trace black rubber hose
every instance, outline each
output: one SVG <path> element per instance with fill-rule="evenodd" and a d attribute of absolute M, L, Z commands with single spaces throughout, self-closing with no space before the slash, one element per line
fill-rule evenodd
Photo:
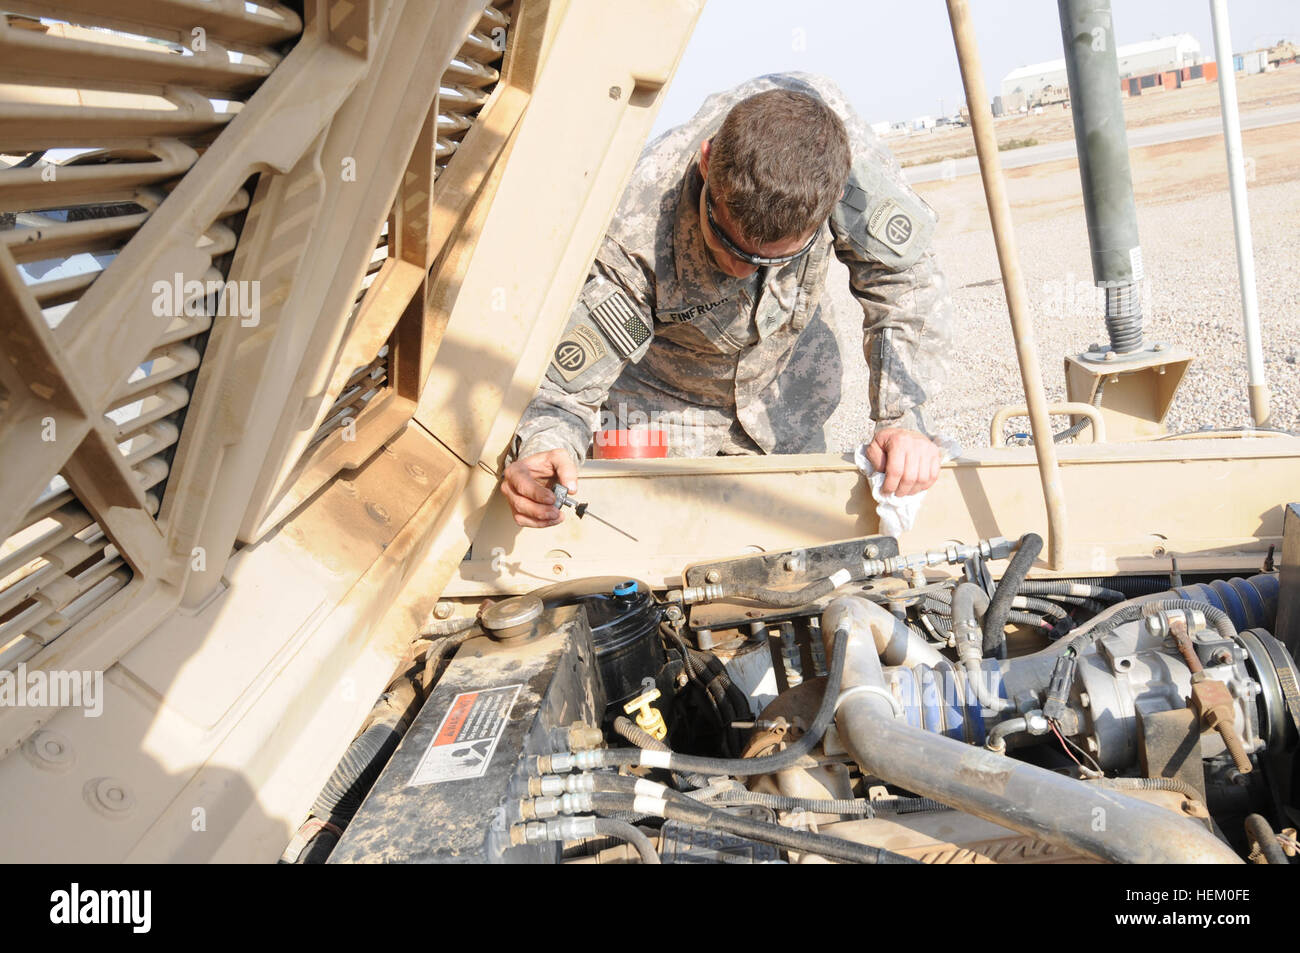
<path fill-rule="evenodd" d="M 664 800 L 663 817 L 706 829 L 722 830 L 740 836 L 794 850 L 852 863 L 873 864 L 911 864 L 919 862 L 884 849 L 860 844 L 838 838 L 791 829 L 725 812 L 669 792 L 670 796 Z M 592 795 L 593 808 L 599 813 L 631 810 L 635 796 L 619 793 L 596 793 Z"/>
<path fill-rule="evenodd" d="M 630 844 L 637 852 L 643 864 L 661 864 L 661 860 L 648 836 L 632 824 L 622 820 L 598 816 L 594 821 L 595 830 L 598 835 L 620 839 Z"/>
<path fill-rule="evenodd" d="M 809 584 L 797 590 L 777 590 L 765 587 L 741 585 L 730 585 L 725 588 L 725 598 L 737 597 L 746 599 L 773 607 L 790 608 L 801 606 L 814 601 L 830 593 L 836 588 L 831 579 L 827 578 Z"/>
<path fill-rule="evenodd" d="M 1046 595 L 1042 597 L 1059 604 L 1063 604 L 1068 607 L 1076 607 L 1090 613 L 1097 614 L 1106 610 L 1111 605 L 1123 600 L 1123 596 L 1118 594 L 1119 598 L 1108 603 L 1092 597 L 1068 595 Z M 1022 587 L 1021 594 L 1025 592 Z"/>
<path fill-rule="evenodd" d="M 667 768 L 687 774 L 753 776 L 792 768 L 821 738 L 832 721 L 842 682 L 848 639 L 847 632 L 841 629 L 835 632 L 831 663 L 823 696 L 816 714 L 806 733 L 783 750 L 773 754 L 749 758 L 726 759 L 671 753 Z M 606 749 L 596 753 L 603 767 L 621 767 L 642 764 L 642 750 L 634 749 Z M 541 756 L 544 762 L 549 763 L 549 756 Z"/>
<path fill-rule="evenodd" d="M 325 863 L 329 855 L 340 839 L 336 830 L 320 828 L 311 838 L 299 854 L 294 863 L 304 865 Z"/>
<path fill-rule="evenodd" d="M 613 725 L 615 732 L 630 743 L 642 749 L 668 752 L 672 749 L 662 741 L 642 729 L 626 716 L 620 715 L 615 718 Z M 683 776 L 673 771 L 672 776 L 677 787 L 703 788 L 708 786 L 709 782 L 707 778 L 697 774 Z"/>
<path fill-rule="evenodd" d="M 1067 619 L 1068 611 L 1056 604 L 1047 600 L 1030 596 L 1017 596 L 1025 602 L 1025 608 L 1056 620 Z"/>
<path fill-rule="evenodd" d="M 1091 779 L 1090 783 L 1119 790 L 1159 790 L 1177 793 L 1190 800 L 1201 802 L 1203 797 L 1196 789 L 1187 783 L 1176 778 L 1118 777 L 1116 778 L 1101 778 Z"/>
<path fill-rule="evenodd" d="M 1276 835 L 1266 819 L 1258 814 L 1250 814 L 1245 819 L 1245 829 L 1249 842 L 1257 847 L 1263 863 L 1285 865 L 1290 862 L 1277 840 Z"/>
<path fill-rule="evenodd" d="M 426 700 L 432 692 L 435 682 L 435 676 L 439 664 L 447 655 L 470 638 L 475 633 L 474 624 L 475 620 L 470 619 L 472 625 L 455 633 L 443 637 L 432 643 L 426 652 L 425 663 L 420 681 L 423 696 Z"/>
<path fill-rule="evenodd" d="M 1027 580 L 1021 587 L 1022 592 L 1032 593 L 1032 587 L 1068 584 L 1096 587 L 1121 593 L 1125 599 L 1167 591 L 1171 588 L 1170 577 L 1166 575 L 1141 575 L 1098 577 L 1066 577 L 1047 580 Z"/>
<path fill-rule="evenodd" d="M 1024 625 L 1034 628 L 1053 629 L 1052 625 L 1041 616 L 1028 612 L 1017 610 L 1011 610 L 1006 618 L 1008 623 Z M 938 631 L 946 635 L 952 633 L 953 629 L 951 619 L 943 616 L 931 617 L 931 622 Z"/>
<path fill-rule="evenodd" d="M 382 769 L 387 763 L 404 733 L 400 726 L 382 722 L 373 725 L 353 740 L 319 794 L 311 810 L 312 815 L 330 821 L 340 827 L 345 827 L 351 820 Z"/>
<path fill-rule="evenodd" d="M 983 653 L 985 658 L 993 657 L 1001 659 L 1006 657 L 1006 643 L 1004 629 L 1008 619 L 1012 601 L 1043 546 L 1043 539 L 1035 533 L 1027 533 L 1021 537 L 1019 544 L 995 590 L 984 618 L 983 635 Z"/>
<path fill-rule="evenodd" d="M 952 609 L 951 602 L 945 601 L 927 596 L 922 599 L 921 608 L 937 615 L 948 617 L 952 616 Z"/>
<path fill-rule="evenodd" d="M 727 806 L 749 804 L 757 804 L 783 811 L 805 810 L 809 812 L 857 817 L 872 817 L 874 813 L 870 800 L 856 798 L 844 799 L 818 799 L 794 797 L 741 790 L 723 794 L 719 797 L 708 802 Z"/>
<path fill-rule="evenodd" d="M 1091 583 L 1073 582 L 1066 580 L 1026 580 L 1021 583 L 1018 589 L 1019 595 L 1042 595 L 1065 598 L 1071 600 L 1083 598 L 1105 599 L 1111 602 L 1119 602 L 1125 598 L 1124 593 L 1119 590 Z M 1160 583 L 1167 588 L 1167 580 Z"/>

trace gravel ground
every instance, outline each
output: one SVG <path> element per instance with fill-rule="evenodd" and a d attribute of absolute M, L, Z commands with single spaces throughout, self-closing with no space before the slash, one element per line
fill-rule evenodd
<path fill-rule="evenodd" d="M 1139 202 L 1139 227 L 1148 277 L 1144 313 L 1147 340 L 1183 345 L 1195 356 L 1166 421 L 1171 432 L 1250 424 L 1244 346 L 1228 196 L 1224 190 L 1154 205 Z M 935 399 L 927 418 L 937 430 L 954 436 L 967 448 L 987 446 L 989 420 L 1000 405 L 1024 402 L 991 232 L 967 216 L 986 213 L 980 208 L 948 213 L 937 234 L 936 247 L 951 286 L 957 317 L 951 370 L 945 391 Z M 1083 211 L 1078 207 L 1016 225 L 1016 235 L 1034 316 L 1037 347 L 1049 401 L 1065 400 L 1063 356 L 1106 340 L 1099 291 L 1093 290 Z M 1300 234 L 1300 177 L 1251 188 L 1250 195 L 1264 354 L 1275 426 L 1300 432 Z M 846 451 L 871 434 L 866 367 L 861 355 L 860 308 L 848 292 L 846 269 L 834 262 L 824 300 L 830 307 L 844 362 L 844 400 L 827 427 L 828 450 Z"/>

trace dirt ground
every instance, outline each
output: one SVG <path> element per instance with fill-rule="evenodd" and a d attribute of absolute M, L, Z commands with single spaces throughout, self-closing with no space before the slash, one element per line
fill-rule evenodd
<path fill-rule="evenodd" d="M 1244 344 L 1223 139 L 1218 135 L 1134 149 L 1130 154 L 1147 279 L 1142 285 L 1147 339 L 1188 346 L 1195 357 L 1166 421 L 1171 432 L 1248 425 Z M 941 217 L 933 244 L 950 286 L 956 317 L 945 388 L 929 405 L 927 420 L 936 431 L 954 435 L 964 447 L 987 446 L 989 421 L 997 407 L 1024 401 L 980 178 L 973 174 L 913 186 Z M 1063 357 L 1105 340 L 1100 294 L 1093 286 L 1077 161 L 1069 159 L 1004 170 L 1048 400 L 1064 400 Z M 1248 130 L 1243 134 L 1265 363 L 1276 426 L 1300 431 L 1300 210 L 1300 122 Z M 830 449 L 847 450 L 870 432 L 866 386 L 869 375 L 862 357 L 861 310 L 847 291 L 847 275 L 836 266 L 827 286 L 843 360 L 845 398 L 827 430 Z M 1280 105 L 1277 100 L 1253 96 L 1258 105 Z M 1210 105 L 1217 110 L 1217 90 L 1211 89 Z M 1285 80 L 1300 79 L 1300 67 Z M 1300 81 L 1289 86 L 1300 97 Z"/>
<path fill-rule="evenodd" d="M 1124 103 L 1126 125 L 1128 129 L 1218 115 L 1219 109 L 1219 88 L 1217 82 L 1125 98 Z M 888 137 L 884 140 L 904 166 L 920 165 L 945 159 L 974 155 L 972 131 L 966 127 L 912 135 Z M 1270 73 L 1237 77 L 1238 100 L 1241 111 L 1300 102 L 1300 65 L 1288 65 Z M 1044 107 L 1043 115 L 1015 115 L 996 120 L 997 137 L 1001 144 L 1013 139 L 1035 139 L 1039 145 L 1073 138 L 1071 111 L 1059 106 Z"/>
<path fill-rule="evenodd" d="M 1226 161 L 1222 137 L 1216 136 L 1139 148 L 1130 152 L 1136 201 L 1139 207 L 1180 202 L 1189 197 L 1227 189 Z M 1003 170 L 1016 225 L 1045 220 L 1083 208 L 1077 160 L 1068 159 Z M 1248 185 L 1252 188 L 1294 180 L 1300 172 L 1300 160 L 1296 148 L 1300 141 L 1300 126 L 1289 124 L 1244 131 L 1243 150 L 1246 158 Z M 988 230 L 988 215 L 979 175 L 968 175 L 947 181 L 940 180 L 918 184 L 913 187 L 940 215 L 937 240 L 971 230 Z"/>

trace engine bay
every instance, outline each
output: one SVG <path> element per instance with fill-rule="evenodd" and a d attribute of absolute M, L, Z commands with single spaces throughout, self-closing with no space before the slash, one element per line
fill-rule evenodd
<path fill-rule="evenodd" d="M 1288 862 L 1295 852 L 1294 762 L 1300 706 L 1291 652 L 1273 636 L 1279 595 L 1277 571 L 1221 579 L 1211 573 L 1027 579 L 1043 541 L 1030 533 L 903 555 L 893 537 L 873 536 L 778 552 L 752 553 L 685 567 L 681 586 L 656 595 L 643 581 L 608 575 L 570 581 L 478 606 L 441 603 L 282 858 L 283 862 L 799 863 Z"/>

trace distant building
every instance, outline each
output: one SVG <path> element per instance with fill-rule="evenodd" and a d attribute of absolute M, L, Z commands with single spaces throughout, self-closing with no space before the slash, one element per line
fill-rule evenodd
<path fill-rule="evenodd" d="M 933 129 L 935 126 L 935 120 L 932 116 L 927 115 L 913 118 L 911 124 L 913 131 L 921 131 Z"/>
<path fill-rule="evenodd" d="M 889 135 L 891 131 L 892 123 L 888 121 L 874 122 L 870 126 L 872 132 L 878 137 L 883 137 Z"/>
<path fill-rule="evenodd" d="M 1202 63 L 1200 44 L 1192 35 L 1183 33 L 1152 40 L 1120 46 L 1117 51 L 1119 78 L 1142 75 L 1163 70 L 1177 70 Z M 1065 60 L 1060 59 L 1018 68 L 1005 76 L 1001 84 L 1002 100 L 1006 111 L 1017 111 L 1022 106 L 1035 106 L 1064 101 L 1068 96 L 1068 84 Z"/>

